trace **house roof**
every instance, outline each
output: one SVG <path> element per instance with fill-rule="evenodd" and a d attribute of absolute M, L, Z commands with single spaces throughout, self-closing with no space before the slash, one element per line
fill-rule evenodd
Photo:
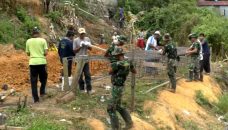
<path fill-rule="evenodd" d="M 201 6 L 228 6 L 228 0 L 218 1 L 217 2 L 215 1 L 202 0 L 198 0 L 198 5 Z"/>

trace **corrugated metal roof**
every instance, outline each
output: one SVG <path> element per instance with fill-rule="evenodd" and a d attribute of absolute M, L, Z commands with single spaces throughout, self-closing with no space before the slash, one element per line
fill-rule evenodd
<path fill-rule="evenodd" d="M 202 0 L 198 0 L 198 5 L 201 6 L 228 6 L 228 0 L 218 1 L 214 1 Z"/>

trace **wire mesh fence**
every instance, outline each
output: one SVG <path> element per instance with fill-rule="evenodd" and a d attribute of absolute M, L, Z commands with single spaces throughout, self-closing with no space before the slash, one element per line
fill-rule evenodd
<path fill-rule="evenodd" d="M 124 55 L 126 56 L 128 60 L 133 61 L 134 64 L 137 71 L 136 78 L 138 79 L 143 78 L 149 81 L 148 82 L 152 81 L 150 80 L 168 80 L 166 67 L 167 65 L 167 57 L 160 54 L 155 51 L 151 51 L 135 50 L 133 55 L 132 52 L 128 52 Z M 106 77 L 110 77 L 108 72 L 110 68 L 110 64 L 109 60 L 100 55 L 93 55 L 91 56 L 79 56 L 75 57 L 75 61 L 77 64 L 77 60 L 81 58 L 88 60 L 90 66 L 90 70 L 92 77 L 93 80 L 99 80 Z M 190 61 L 188 57 L 181 57 L 179 62 L 177 62 L 177 76 L 183 76 L 183 74 L 186 74 L 188 69 L 187 68 Z M 182 48 L 178 48 L 178 54 L 180 54 L 184 53 L 187 48 L 180 47 Z"/>

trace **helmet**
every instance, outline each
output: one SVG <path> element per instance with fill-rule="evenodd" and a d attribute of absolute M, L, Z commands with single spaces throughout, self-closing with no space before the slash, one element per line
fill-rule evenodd
<path fill-rule="evenodd" d="M 198 38 L 197 34 L 196 33 L 193 33 L 189 34 L 188 38 L 190 39 L 193 38 Z"/>
<path fill-rule="evenodd" d="M 116 47 L 112 53 L 113 57 L 114 56 L 120 55 L 125 53 L 124 52 L 122 48 L 118 47 L 117 48 Z"/>
<path fill-rule="evenodd" d="M 123 35 L 121 35 L 118 37 L 118 41 L 121 42 L 127 42 L 127 37 Z"/>

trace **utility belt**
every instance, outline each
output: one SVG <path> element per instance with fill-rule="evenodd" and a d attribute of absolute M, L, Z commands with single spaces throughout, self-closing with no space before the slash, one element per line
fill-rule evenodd
<path fill-rule="evenodd" d="M 124 85 L 121 86 L 117 85 L 113 85 L 113 88 L 124 88 Z"/>

